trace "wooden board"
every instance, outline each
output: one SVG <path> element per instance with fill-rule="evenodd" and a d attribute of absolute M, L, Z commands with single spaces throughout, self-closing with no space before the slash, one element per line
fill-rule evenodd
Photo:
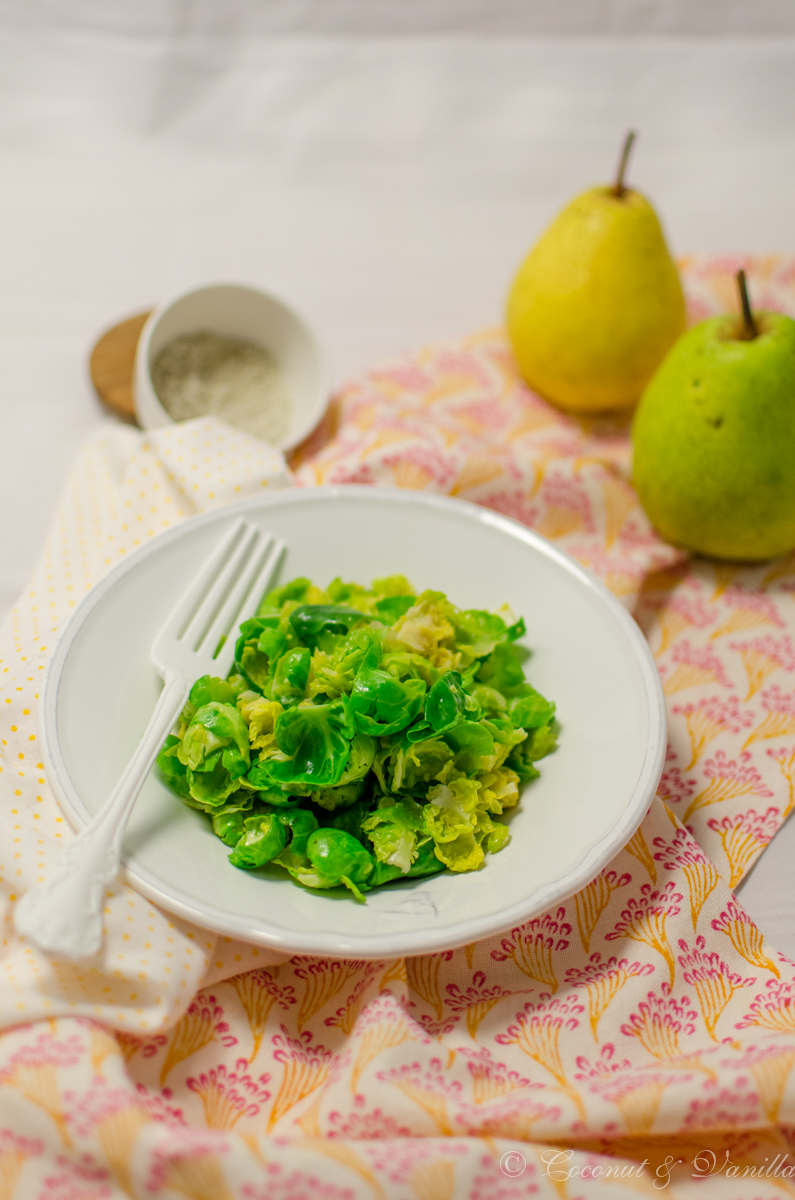
<path fill-rule="evenodd" d="M 144 325 L 152 310 L 131 317 L 110 328 L 98 339 L 90 355 L 89 366 L 92 381 L 101 401 L 117 415 L 128 421 L 135 423 L 136 419 L 133 396 L 133 380 L 136 349 Z"/>

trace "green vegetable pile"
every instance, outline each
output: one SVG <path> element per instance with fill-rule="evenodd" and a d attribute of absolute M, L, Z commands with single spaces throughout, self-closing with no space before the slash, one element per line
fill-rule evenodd
<path fill-rule="evenodd" d="M 314 888 L 347 887 L 359 901 L 368 890 L 400 878 L 474 870 L 509 841 L 509 827 L 495 819 L 518 802 L 520 786 L 539 776 L 535 763 L 556 747 L 555 707 L 526 682 L 521 663 L 526 654 L 513 644 L 525 633 L 524 622 L 507 613 L 457 609 L 441 592 L 427 591 L 417 596 L 402 575 L 376 580 L 370 589 L 336 580 L 323 592 L 302 577 L 268 593 L 255 617 L 241 624 L 232 674 L 225 680 L 204 676 L 193 685 L 176 734 L 169 736 L 156 761 L 166 781 L 184 802 L 210 816 L 215 834 L 233 848 L 229 858 L 234 866 L 252 870 L 273 862 L 286 869 L 296 882 Z"/>

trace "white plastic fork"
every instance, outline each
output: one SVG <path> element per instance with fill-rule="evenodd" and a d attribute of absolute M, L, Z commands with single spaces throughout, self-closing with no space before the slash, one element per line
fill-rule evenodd
<path fill-rule="evenodd" d="M 94 956 L 101 947 L 103 894 L 118 874 L 123 837 L 132 809 L 164 740 L 172 728 L 196 679 L 208 673 L 225 679 L 233 663 L 236 624 L 253 614 L 275 573 L 285 548 L 284 543 L 264 533 L 242 518 L 233 525 L 176 606 L 152 645 L 151 660 L 165 682 L 148 725 L 109 800 L 65 849 L 52 876 L 26 893 L 15 907 L 15 924 L 18 932 L 42 950 L 60 958 L 79 960 Z"/>

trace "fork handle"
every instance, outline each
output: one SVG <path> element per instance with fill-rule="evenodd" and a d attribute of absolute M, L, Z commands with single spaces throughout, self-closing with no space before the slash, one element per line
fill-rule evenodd
<path fill-rule="evenodd" d="M 58 866 L 49 879 L 27 892 L 17 904 L 14 917 L 17 931 L 43 951 L 58 957 L 77 960 L 93 956 L 101 946 L 103 893 L 118 872 L 123 837 L 131 811 L 165 738 L 172 728 L 188 696 L 190 684 L 182 677 L 166 672 L 163 688 L 149 723 L 118 783 L 108 800 L 84 828 L 64 849 Z"/>

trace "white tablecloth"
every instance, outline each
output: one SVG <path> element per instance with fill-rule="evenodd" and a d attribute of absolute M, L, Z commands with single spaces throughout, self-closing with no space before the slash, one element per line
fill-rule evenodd
<path fill-rule="evenodd" d="M 369 33 L 324 32 L 318 8 L 309 6 L 308 34 L 279 21 L 276 4 L 259 24 L 239 17 L 257 5 L 191 6 L 158 28 L 156 5 L 73 3 L 52 7 L 6 3 L 0 7 L 0 205 L 3 285 L 0 291 L 0 475 L 1 547 L 0 612 L 6 611 L 31 572 L 71 461 L 86 436 L 107 420 L 87 380 L 87 352 L 101 328 L 193 283 L 222 278 L 254 281 L 288 297 L 313 321 L 331 352 L 336 381 L 412 347 L 498 322 L 510 273 L 548 220 L 570 195 L 611 175 L 625 129 L 641 132 L 630 176 L 658 205 L 675 251 L 795 251 L 795 159 L 791 118 L 795 89 L 795 37 L 539 37 L 510 30 L 555 27 L 509 20 L 513 5 L 502 4 L 488 37 L 468 6 L 455 32 L 415 32 L 422 24 L 369 21 Z M 781 833 L 743 889 L 743 902 L 778 947 L 795 955 L 795 901 L 787 868 L 795 840 L 791 825 Z M 727 6 L 727 29 L 787 30 L 787 13 L 770 4 Z M 663 20 L 678 7 L 658 4 L 662 21 L 645 27 L 698 29 L 698 24 Z"/>

